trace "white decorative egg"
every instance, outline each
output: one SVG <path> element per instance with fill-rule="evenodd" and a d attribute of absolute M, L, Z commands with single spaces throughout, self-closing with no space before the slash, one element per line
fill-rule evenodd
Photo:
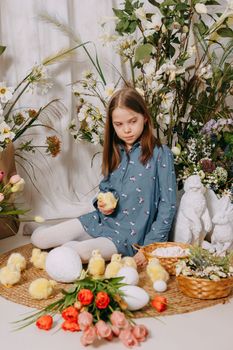
<path fill-rule="evenodd" d="M 165 281 L 161 280 L 157 280 L 153 283 L 153 287 L 155 291 L 159 292 L 163 292 L 167 290 L 167 283 Z"/>
<path fill-rule="evenodd" d="M 124 277 L 121 282 L 124 283 L 131 285 L 137 285 L 139 281 L 139 275 L 137 271 L 133 267 L 125 266 L 127 267 L 123 267 L 118 271 L 117 276 L 118 277 Z"/>
<path fill-rule="evenodd" d="M 79 256 L 75 250 L 69 247 L 62 246 L 53 249 L 49 252 L 46 261 L 46 265 L 45 269 L 49 276 L 54 280 L 60 282 L 68 283 L 72 282 L 77 279 L 80 275 L 82 270 L 82 264 L 81 260 Z"/>
<path fill-rule="evenodd" d="M 129 286 L 124 286 L 119 288 L 124 294 L 122 297 L 127 304 L 130 311 L 133 311 L 138 310 L 144 307 L 149 301 L 149 296 L 147 292 L 144 289 L 137 286 L 127 285 Z"/>

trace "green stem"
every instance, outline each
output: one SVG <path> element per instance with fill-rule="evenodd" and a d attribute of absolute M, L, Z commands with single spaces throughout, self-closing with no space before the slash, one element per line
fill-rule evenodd
<path fill-rule="evenodd" d="M 136 84 L 135 79 L 134 67 L 133 66 L 132 58 L 129 59 L 130 63 L 130 67 L 132 78 L 133 83 L 133 87 L 135 87 Z"/>
<path fill-rule="evenodd" d="M 84 44 L 83 48 L 85 51 L 87 55 L 97 71 L 100 77 L 104 84 L 105 85 L 106 85 L 106 81 L 104 77 L 103 73 L 97 60 L 97 65 L 94 61 L 91 56 L 89 52 L 86 48 Z"/>
<path fill-rule="evenodd" d="M 10 113 L 19 99 L 28 87 L 30 84 L 30 83 L 29 81 L 21 91 L 15 100 L 12 104 L 8 111 L 7 112 L 5 118 L 9 118 L 7 117 L 11 114 Z"/>

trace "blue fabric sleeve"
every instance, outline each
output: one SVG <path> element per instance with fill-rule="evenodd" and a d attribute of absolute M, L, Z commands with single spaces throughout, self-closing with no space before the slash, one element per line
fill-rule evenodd
<path fill-rule="evenodd" d="M 173 154 L 167 146 L 162 146 L 159 151 L 157 166 L 159 197 L 158 208 L 156 218 L 151 227 L 150 231 L 145 235 L 144 246 L 154 242 L 162 242 L 168 240 L 168 235 L 172 225 L 173 220 L 176 210 L 176 180 L 174 166 Z"/>

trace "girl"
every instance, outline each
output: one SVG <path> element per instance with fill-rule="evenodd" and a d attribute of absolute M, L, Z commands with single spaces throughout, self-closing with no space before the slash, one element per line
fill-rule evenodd
<path fill-rule="evenodd" d="M 116 209 L 108 208 L 102 199 L 96 199 L 93 203 L 96 209 L 75 219 L 50 227 L 35 230 L 31 239 L 33 244 L 42 249 L 54 247 L 62 244 L 73 247 L 78 253 L 84 262 L 88 261 L 93 249 L 99 249 L 103 257 L 108 260 L 117 252 L 123 255 L 133 255 L 138 266 L 144 266 L 146 262 L 145 257 L 139 252 L 135 255 L 133 244 L 145 245 L 158 241 L 167 241 L 175 212 L 176 204 L 176 183 L 172 153 L 167 146 L 162 146 L 158 140 L 153 136 L 152 122 L 144 101 L 140 94 L 134 88 L 123 88 L 115 93 L 110 100 L 106 119 L 104 143 L 102 166 L 102 173 L 104 177 L 99 186 L 100 192 L 111 192 L 117 200 Z"/>

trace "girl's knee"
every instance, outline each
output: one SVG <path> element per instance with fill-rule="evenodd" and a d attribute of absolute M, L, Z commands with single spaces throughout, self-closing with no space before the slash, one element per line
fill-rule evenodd
<path fill-rule="evenodd" d="M 45 240 L 46 236 L 47 226 L 45 227 L 39 227 L 33 231 L 32 235 L 31 236 L 31 243 L 38 248 L 43 249 L 45 249 L 52 248 L 48 246 L 48 243 L 46 239 Z"/>

